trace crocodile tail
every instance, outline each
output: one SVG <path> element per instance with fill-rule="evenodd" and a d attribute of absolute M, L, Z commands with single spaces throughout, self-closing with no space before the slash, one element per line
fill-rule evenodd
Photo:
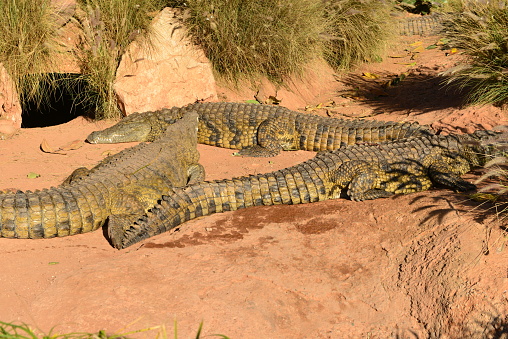
<path fill-rule="evenodd" d="M 283 204 L 296 204 L 320 201 L 328 199 L 327 191 L 323 182 L 318 160 L 312 159 L 304 163 L 285 169 L 266 174 L 209 182 L 202 182 L 181 188 L 173 188 L 171 194 L 163 196 L 160 202 L 146 214 L 126 228 L 124 227 L 121 233 L 122 238 L 111 239 L 115 247 L 119 249 L 125 248 L 145 239 L 170 230 L 187 221 L 203 216 L 255 206 L 261 206 Z M 123 227 L 121 220 L 117 226 L 109 224 L 109 227 Z M 109 234 L 119 234 L 114 230 L 110 230 Z"/>
<path fill-rule="evenodd" d="M 66 187 L 52 188 L 34 192 L 30 191 L 0 194 L 0 237 L 32 239 L 58 237 L 88 232 L 98 229 L 106 218 L 99 206 L 103 205 L 100 196 L 92 194 L 86 187 L 78 187 L 68 186 Z"/>
<path fill-rule="evenodd" d="M 334 150 L 339 148 L 344 145 L 353 145 L 359 143 L 378 143 L 413 137 L 429 136 L 433 134 L 427 126 L 409 122 L 392 122 L 370 121 L 364 120 L 348 121 L 342 120 L 338 123 L 332 119 L 306 119 L 311 121 L 305 126 L 301 124 L 300 130 L 313 132 L 301 133 L 299 144 L 300 149 L 315 151 Z M 316 124 L 311 125 L 312 121 Z"/>

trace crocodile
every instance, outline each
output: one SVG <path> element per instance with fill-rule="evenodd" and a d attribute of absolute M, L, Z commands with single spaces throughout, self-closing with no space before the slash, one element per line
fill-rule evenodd
<path fill-rule="evenodd" d="M 59 237 L 94 231 L 104 225 L 108 217 L 121 216 L 124 220 L 134 219 L 154 205 L 161 196 L 168 193 L 171 186 L 181 186 L 203 180 L 204 174 L 202 166 L 198 163 L 199 155 L 197 148 L 197 113 L 189 112 L 173 125 L 169 126 L 165 134 L 154 143 L 142 143 L 106 158 L 92 169 L 78 168 L 59 186 L 41 190 L 24 192 L 20 191 L 0 194 L 0 237 L 11 238 L 46 238 Z"/>
<path fill-rule="evenodd" d="M 215 103 L 194 103 L 181 108 L 176 107 L 149 112 L 131 114 L 116 124 L 104 130 L 92 132 L 86 139 L 91 143 L 111 143 L 156 140 L 169 124 L 189 110 L 197 111 L 199 115 L 198 136 L 198 143 L 239 150 L 238 154 L 244 156 L 274 156 L 285 150 L 323 151 L 336 149 L 346 144 L 353 144 L 359 142 L 381 142 L 414 136 L 433 134 L 428 128 L 414 123 L 383 122 L 363 120 L 344 120 L 297 112 L 281 106 L 244 103 L 213 102 Z"/>
<path fill-rule="evenodd" d="M 432 13 L 434 14 L 406 18 L 399 20 L 398 25 L 398 32 L 402 35 L 409 36 L 414 35 L 427 36 L 438 35 L 444 31 L 445 15 L 438 13 Z"/>
<path fill-rule="evenodd" d="M 163 196 L 157 205 L 133 223 L 129 220 L 116 219 L 114 224 L 110 225 L 117 236 L 111 239 L 113 246 L 120 249 L 130 246 L 139 241 L 169 230 L 187 221 L 198 217 L 226 211 L 232 211 L 253 206 L 285 204 L 299 204 L 316 202 L 336 198 L 347 198 L 357 201 L 387 197 L 397 194 L 406 194 L 426 190 L 436 184 L 444 185 L 460 192 L 475 190 L 475 186 L 459 177 L 474 167 L 483 165 L 489 154 L 493 154 L 496 148 L 487 142 L 499 140 L 497 133 L 490 131 L 477 131 L 470 135 L 425 136 L 379 144 L 363 144 L 350 146 L 327 152 L 320 152 L 312 159 L 288 168 L 268 173 L 215 181 L 204 181 L 181 188 L 172 188 L 170 194 Z"/>

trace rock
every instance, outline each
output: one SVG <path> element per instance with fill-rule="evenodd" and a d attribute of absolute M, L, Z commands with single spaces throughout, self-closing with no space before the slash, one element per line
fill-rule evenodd
<path fill-rule="evenodd" d="M 217 95 L 211 66 L 203 51 L 191 43 L 186 34 L 186 30 L 175 16 L 175 10 L 166 7 L 153 19 L 151 36 L 154 45 L 152 49 L 147 49 L 141 41 L 134 41 L 122 59 L 118 68 L 114 88 L 126 115 L 136 112 L 151 111 L 167 107 L 182 106 L 199 100 L 216 101 Z"/>
<path fill-rule="evenodd" d="M 336 89 L 337 82 L 334 75 L 334 71 L 323 59 L 317 59 L 310 62 L 306 67 L 303 74 L 285 78 L 283 85 L 277 85 L 269 81 L 266 77 L 260 78 L 256 83 L 249 80 L 239 82 L 239 84 L 219 83 L 218 88 L 219 95 L 222 101 L 242 101 L 255 99 L 261 103 L 272 104 L 274 98 L 280 101 L 280 105 L 294 110 L 303 108 L 310 102 L 314 102 L 319 103 L 320 101 L 327 100 Z"/>
<path fill-rule="evenodd" d="M 17 132 L 18 128 L 16 128 L 12 122 L 8 120 L 4 120 L 0 119 L 0 140 L 4 140 L 9 138 L 15 134 Z"/>
<path fill-rule="evenodd" d="M 51 0 L 51 4 L 53 11 L 53 17 L 55 21 L 55 25 L 58 27 L 62 27 L 68 22 L 69 22 L 71 18 L 74 14 L 76 10 L 76 0 Z"/>
<path fill-rule="evenodd" d="M 2 64 L 0 64 L 0 122 L 1 120 L 0 129 L 0 139 L 4 139 L 13 134 L 16 129 L 21 127 L 22 117 L 22 112 L 18 94 L 11 78 Z"/>

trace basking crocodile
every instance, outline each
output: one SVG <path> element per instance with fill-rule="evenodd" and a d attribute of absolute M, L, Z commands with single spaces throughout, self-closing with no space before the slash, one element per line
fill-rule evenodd
<path fill-rule="evenodd" d="M 163 194 L 169 193 L 172 185 L 181 186 L 204 179 L 204 172 L 198 163 L 199 155 L 196 149 L 197 141 L 197 113 L 190 112 L 166 130 L 170 137 L 165 136 L 152 143 L 143 143 L 106 158 L 98 165 L 89 171 L 82 168 L 77 170 L 60 186 L 42 190 L 0 194 L 0 237 L 13 238 L 49 238 L 59 236 L 65 236 L 94 231 L 103 225 L 108 217 L 121 216 L 123 220 L 128 220 L 145 212 L 156 203 Z"/>
<path fill-rule="evenodd" d="M 445 16 L 439 13 L 432 13 L 434 14 L 413 17 L 401 19 L 398 24 L 398 30 L 400 34 L 408 36 L 413 35 L 429 36 L 433 35 L 437 35 L 443 32 L 445 28 L 444 29 Z"/>
<path fill-rule="evenodd" d="M 434 184 L 441 184 L 458 191 L 474 190 L 476 186 L 464 180 L 459 176 L 469 171 L 471 167 L 483 164 L 487 154 L 493 153 L 494 148 L 485 142 L 497 139 L 493 131 L 477 131 L 473 135 L 431 136 L 401 140 L 375 145 L 355 145 L 328 152 L 320 152 L 314 158 L 297 165 L 270 173 L 210 182 L 201 182 L 181 188 L 173 188 L 171 194 L 165 195 L 157 205 L 133 224 L 128 220 L 115 219 L 115 224 L 110 224 L 117 236 L 111 239 L 114 246 L 119 249 L 127 247 L 139 241 L 174 228 L 184 222 L 198 217 L 226 211 L 232 211 L 253 206 L 267 205 L 308 203 L 343 197 L 358 201 L 386 197 L 396 194 L 404 194 L 428 189 Z"/>
<path fill-rule="evenodd" d="M 237 154 L 245 156 L 275 156 L 282 150 L 297 150 L 320 151 L 338 149 L 341 145 L 362 142 L 381 142 L 413 136 L 432 134 L 427 127 L 412 123 L 382 122 L 362 120 L 343 120 L 296 112 L 280 106 L 255 104 L 217 102 L 213 103 L 196 103 L 180 108 L 163 109 L 155 112 L 135 113 L 128 116 L 115 125 L 102 131 L 92 132 L 86 140 L 91 143 L 109 143 L 156 140 L 165 128 L 190 109 L 199 113 L 198 142 L 209 145 L 240 150 Z"/>

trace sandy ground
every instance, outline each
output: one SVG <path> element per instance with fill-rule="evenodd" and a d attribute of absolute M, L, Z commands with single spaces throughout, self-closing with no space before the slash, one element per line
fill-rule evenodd
<path fill-rule="evenodd" d="M 28 324 L 45 332 L 93 331 L 104 330 L 111 334 L 164 325 L 171 338 L 175 322 L 181 338 L 193 337 L 202 321 L 205 335 L 219 333 L 234 338 L 499 338 L 503 329 L 506 337 L 508 306 L 508 236 L 505 222 L 459 195 L 442 188 L 421 193 L 358 203 L 342 200 L 295 206 L 260 207 L 214 215 L 185 223 L 178 231 L 160 235 L 121 251 L 112 248 L 101 231 L 59 239 L 37 240 L 0 239 L 0 320 Z M 312 113 L 386 120 L 415 120 L 445 132 L 487 128 L 506 123 L 506 113 L 492 106 L 461 108 L 461 94 L 440 90 L 435 75 L 455 64 L 460 57 L 438 48 L 411 52 L 419 46 L 409 44 L 420 40 L 425 48 L 436 41 L 432 38 L 406 38 L 388 54 L 399 58 L 387 58 L 381 63 L 367 65 L 338 79 L 332 87 L 325 88 L 321 97 L 307 104 L 327 106 Z M 77 167 L 94 165 L 106 155 L 132 145 L 98 145 L 82 144 L 80 148 L 57 154 L 43 153 L 39 147 L 44 138 L 54 149 L 84 138 L 92 131 L 107 127 L 114 122 L 91 123 L 79 118 L 63 125 L 22 130 L 10 140 L 0 141 L 1 176 L 0 189 L 32 190 L 57 185 Z M 201 161 L 207 172 L 207 179 L 217 179 L 275 170 L 296 164 L 313 156 L 312 152 L 286 152 L 274 158 L 241 158 L 232 156 L 232 151 L 200 145 Z M 408 76 L 397 85 L 386 86 L 387 81 L 409 70 Z M 160 328 L 131 336 L 154 338 Z M 381 76 L 376 80 L 361 75 L 365 72 Z M 26 176 L 31 172 L 41 175 L 32 179 Z M 478 171 L 467 175 L 473 181 Z"/>

